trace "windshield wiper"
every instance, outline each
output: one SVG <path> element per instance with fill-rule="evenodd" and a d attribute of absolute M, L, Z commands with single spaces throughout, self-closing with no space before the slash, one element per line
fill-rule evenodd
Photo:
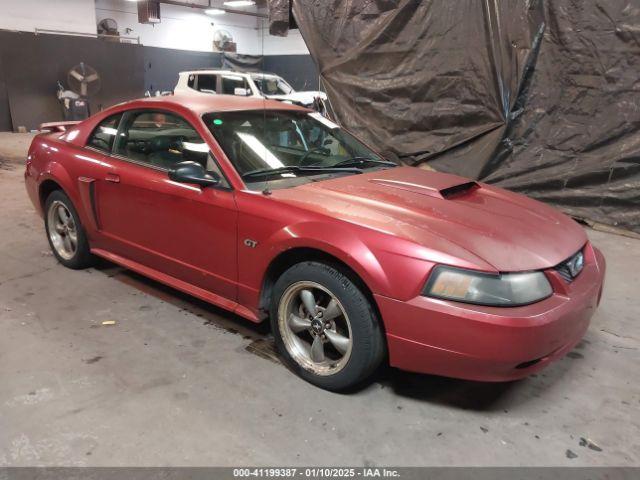
<path fill-rule="evenodd" d="M 393 167 L 399 166 L 396 163 L 384 160 L 380 160 L 368 157 L 357 156 L 338 162 L 330 167 L 341 167 L 362 166 L 366 164 L 372 164 L 383 165 Z"/>
<path fill-rule="evenodd" d="M 260 169 L 247 172 L 242 175 L 243 179 L 281 174 L 282 173 L 314 173 L 318 174 L 325 173 L 349 173 L 360 174 L 364 172 L 359 168 L 341 167 L 329 166 L 331 167 L 313 166 L 297 166 L 287 166 L 271 169 Z"/>

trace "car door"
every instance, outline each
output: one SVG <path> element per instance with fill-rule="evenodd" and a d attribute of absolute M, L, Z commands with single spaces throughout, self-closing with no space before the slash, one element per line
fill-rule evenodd
<path fill-rule="evenodd" d="M 103 237 L 100 232 L 95 201 L 95 189 L 99 179 L 105 180 L 114 168 L 110 155 L 117 135 L 122 113 L 116 113 L 102 120 L 94 129 L 83 148 L 74 153 L 74 161 L 69 164 L 73 166 L 72 176 L 77 180 L 79 198 L 75 201 L 80 201 L 81 208 L 77 209 L 81 216 L 86 232 L 90 239 L 92 248 L 104 248 Z"/>
<path fill-rule="evenodd" d="M 170 112 L 151 110 L 128 111 L 122 117 L 110 159 L 111 170 L 96 185 L 96 202 L 101 233 L 108 240 L 109 250 L 113 253 L 159 272 L 230 300 L 236 300 L 237 265 L 236 260 L 237 211 L 233 193 L 206 144 L 192 126 L 183 118 Z M 171 181 L 167 171 L 181 161 L 196 161 L 222 177 L 220 187 L 204 187 Z"/>

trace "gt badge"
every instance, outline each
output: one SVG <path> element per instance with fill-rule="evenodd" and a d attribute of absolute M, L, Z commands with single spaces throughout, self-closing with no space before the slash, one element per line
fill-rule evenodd
<path fill-rule="evenodd" d="M 254 240 L 250 239 L 245 239 L 244 241 L 244 245 L 250 248 L 254 248 L 257 246 L 258 242 Z"/>

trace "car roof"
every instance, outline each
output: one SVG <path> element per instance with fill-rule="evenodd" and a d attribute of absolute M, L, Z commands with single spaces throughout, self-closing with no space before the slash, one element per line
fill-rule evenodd
<path fill-rule="evenodd" d="M 197 70 L 182 71 L 178 73 L 181 75 L 200 74 L 220 74 L 241 75 L 247 75 L 247 72 L 241 72 L 229 70 L 219 69 L 201 69 Z"/>
<path fill-rule="evenodd" d="M 206 95 L 200 94 L 183 94 L 179 94 L 156 97 L 148 97 L 143 99 L 131 101 L 121 105 L 132 108 L 154 108 L 175 106 L 180 108 L 186 108 L 197 114 L 202 114 L 212 112 L 254 110 L 287 110 L 310 111 L 309 109 L 275 100 L 270 100 L 259 97 L 245 97 L 233 95 L 215 94 Z"/>
<path fill-rule="evenodd" d="M 179 75 L 206 74 L 224 74 L 240 76 L 249 76 L 253 77 L 260 76 L 280 77 L 277 74 L 269 72 L 243 72 L 230 70 L 216 69 L 201 69 L 197 70 L 192 70 L 179 72 Z"/>

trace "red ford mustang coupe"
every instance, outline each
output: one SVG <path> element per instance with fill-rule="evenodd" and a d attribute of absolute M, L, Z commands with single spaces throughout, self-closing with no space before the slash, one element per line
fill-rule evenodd
<path fill-rule="evenodd" d="M 174 96 L 129 102 L 110 108 L 65 131 L 36 136 L 30 149 L 25 172 L 26 188 L 33 203 L 44 218 L 49 242 L 58 261 L 73 269 L 88 267 L 97 255 L 256 322 L 269 318 L 277 346 L 286 363 L 305 380 L 326 389 L 341 390 L 365 380 L 383 360 L 400 369 L 485 381 L 507 381 L 527 376 L 568 352 L 582 338 L 601 296 L 605 266 L 603 255 L 589 243 L 583 229 L 571 219 L 538 201 L 453 175 L 394 165 L 383 158 L 339 126 L 307 109 L 272 101 L 221 95 L 197 98 Z"/>

